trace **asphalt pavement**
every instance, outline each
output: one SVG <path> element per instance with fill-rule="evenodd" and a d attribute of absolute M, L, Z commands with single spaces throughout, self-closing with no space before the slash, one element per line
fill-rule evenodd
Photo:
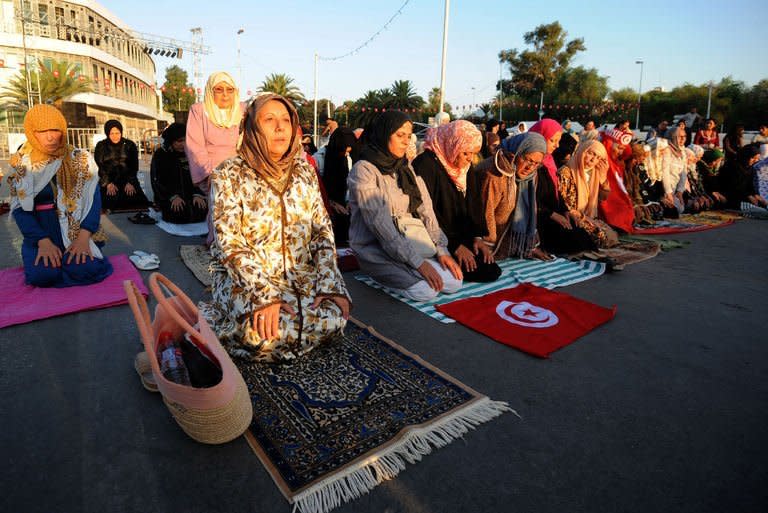
<path fill-rule="evenodd" d="M 482 512 L 549 513 L 682 512 L 768 512 L 768 347 L 766 343 L 768 222 L 744 220 L 725 228 L 666 237 L 690 241 L 690 245 L 613 273 L 559 290 L 604 306 L 618 305 L 616 318 L 543 361 L 502 345 L 461 326 L 442 324 L 344 274 L 354 301 L 354 316 L 468 385 L 494 399 L 507 401 L 520 415 L 505 414 L 430 455 L 360 499 L 334 510 L 340 513 L 437 513 Z M 33 322 L 0 330 L 0 451 L 4 461 L 0 491 L 0 512 L 111 512 L 142 513 L 287 512 L 291 509 L 242 437 L 220 447 L 194 443 L 178 428 L 158 396 L 143 389 L 131 365 L 140 344 L 128 305 Z M 111 239 L 104 251 L 108 256 L 140 249 L 159 254 L 162 271 L 198 301 L 207 295 L 179 258 L 178 245 L 203 242 L 170 236 L 153 226 L 131 224 L 124 213 L 102 217 Z M 20 236 L 9 214 L 0 217 L 0 269 L 20 265 Z"/>

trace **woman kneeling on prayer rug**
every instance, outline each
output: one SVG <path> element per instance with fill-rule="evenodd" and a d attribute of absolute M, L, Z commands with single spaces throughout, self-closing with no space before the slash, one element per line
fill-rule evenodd
<path fill-rule="evenodd" d="M 292 104 L 279 95 L 267 94 L 255 99 L 247 108 L 241 127 L 242 142 L 238 149 L 238 155 L 221 163 L 212 174 L 212 186 L 214 239 L 211 249 L 213 260 L 212 302 L 201 305 L 203 314 L 231 353 L 258 361 L 277 362 L 293 359 L 341 333 L 349 316 L 350 300 L 345 284 L 337 265 L 332 226 L 323 204 L 315 171 L 301 156 L 301 144 L 297 134 L 298 116 Z"/>
<path fill-rule="evenodd" d="M 26 283 L 38 287 L 66 287 L 100 282 L 114 272 L 110 262 L 102 255 L 96 242 L 103 243 L 107 238 L 100 229 L 100 214 L 101 208 L 98 167 L 88 151 L 73 148 L 66 144 L 67 123 L 60 111 L 51 105 L 38 104 L 28 111 L 24 120 L 24 128 L 27 141 L 18 152 L 11 157 L 10 164 L 13 172 L 7 178 L 11 196 L 11 211 L 23 237 L 21 250 Z"/>
<path fill-rule="evenodd" d="M 365 143 L 359 160 L 353 167 L 348 177 L 351 216 L 350 243 L 357 256 L 361 269 L 379 283 L 414 301 L 430 301 L 440 293 L 454 293 L 461 287 L 463 275 L 461 269 L 448 250 L 448 239 L 441 229 L 433 209 L 430 195 L 423 179 L 415 175 L 405 155 L 411 139 L 413 124 L 407 114 L 397 111 L 387 111 L 377 116 L 364 132 Z M 418 237 L 408 237 L 407 233 L 418 233 Z"/>

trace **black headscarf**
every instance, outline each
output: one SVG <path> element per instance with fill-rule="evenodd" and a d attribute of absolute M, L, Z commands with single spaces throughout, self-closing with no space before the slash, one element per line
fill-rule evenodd
<path fill-rule="evenodd" d="M 109 120 L 105 123 L 104 128 L 105 134 L 110 142 L 111 144 L 111 140 L 109 140 L 109 134 L 112 128 L 116 128 L 120 131 L 121 135 L 121 140 L 124 132 L 122 124 L 118 120 Z"/>
<path fill-rule="evenodd" d="M 421 195 L 416 182 L 415 176 L 409 165 L 406 157 L 397 158 L 388 151 L 389 137 L 407 122 L 412 122 L 408 115 L 399 111 L 387 111 L 376 117 L 364 131 L 365 145 L 362 150 L 360 160 L 365 160 L 374 164 L 383 175 L 389 175 L 396 174 L 398 187 L 409 196 L 409 205 L 408 210 L 411 214 L 415 214 L 422 201 Z"/>
<path fill-rule="evenodd" d="M 346 148 L 350 147 L 354 149 L 357 145 L 357 139 L 352 129 L 345 127 L 340 127 L 333 132 L 326 147 L 323 176 L 323 180 L 329 198 L 337 203 L 346 204 L 345 198 L 347 190 L 347 177 L 350 169 L 348 163 L 346 155 Z"/>
<path fill-rule="evenodd" d="M 568 133 L 564 133 L 557 148 L 553 151 L 552 156 L 554 160 L 555 164 L 558 169 L 567 163 L 568 158 L 572 155 L 577 145 L 576 139 Z"/>
<path fill-rule="evenodd" d="M 167 127 L 162 133 L 163 143 L 166 149 L 171 149 L 171 144 L 180 139 L 185 138 L 186 132 L 186 125 L 182 123 L 174 122 Z"/>
<path fill-rule="evenodd" d="M 754 156 L 759 154 L 760 152 L 759 146 L 756 144 L 749 144 L 741 147 L 737 152 L 737 161 L 742 168 L 749 168 L 749 162 Z"/>

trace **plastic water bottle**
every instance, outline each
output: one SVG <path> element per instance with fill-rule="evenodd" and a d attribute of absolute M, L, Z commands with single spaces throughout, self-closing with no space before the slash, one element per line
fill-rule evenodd
<path fill-rule="evenodd" d="M 170 332 L 166 331 L 160 333 L 158 340 L 157 350 L 161 373 L 167 380 L 183 385 L 190 386 L 191 384 L 188 372 L 184 362 L 181 347 Z"/>

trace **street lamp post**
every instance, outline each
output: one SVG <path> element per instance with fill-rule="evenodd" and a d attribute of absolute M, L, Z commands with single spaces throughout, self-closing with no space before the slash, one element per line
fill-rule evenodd
<path fill-rule="evenodd" d="M 442 54 L 441 71 L 440 92 L 439 111 L 441 114 L 444 110 L 445 86 L 445 78 L 447 54 L 448 34 L 449 10 L 450 0 L 445 0 L 444 7 L 444 24 L 443 39 Z"/>
<path fill-rule="evenodd" d="M 245 29 L 241 28 L 237 31 L 237 55 L 238 77 L 238 88 L 243 88 L 242 77 L 242 73 L 241 60 L 240 53 L 241 55 L 240 46 L 240 37 L 244 30 Z M 239 101 L 239 97 L 237 100 Z"/>
<path fill-rule="evenodd" d="M 635 130 L 639 131 L 640 114 L 640 110 L 642 90 L 642 84 L 643 70 L 644 60 L 636 60 L 634 64 L 640 64 L 640 75 L 638 91 L 638 100 L 636 118 L 636 125 Z"/>

